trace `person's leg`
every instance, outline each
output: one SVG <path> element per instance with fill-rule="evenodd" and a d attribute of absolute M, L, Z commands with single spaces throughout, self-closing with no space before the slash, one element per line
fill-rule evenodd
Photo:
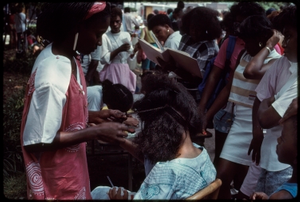
<path fill-rule="evenodd" d="M 217 130 L 215 130 L 215 155 L 213 163 L 214 163 L 214 164 L 216 168 L 218 163 L 219 157 L 220 155 L 225 141 L 228 134 L 229 133 L 223 133 Z"/>
<path fill-rule="evenodd" d="M 239 199 L 249 199 L 249 198 L 255 191 L 256 186 L 257 186 L 258 179 L 260 176 L 262 168 L 254 162 L 252 162 L 252 163 L 249 167 L 247 174 L 239 191 L 236 198 Z"/>
<path fill-rule="evenodd" d="M 21 46 L 21 34 L 23 33 L 17 33 L 17 50 L 20 50 Z"/>
<path fill-rule="evenodd" d="M 222 158 L 220 158 L 218 163 L 217 170 L 217 178 L 220 178 L 222 181 L 222 185 L 219 192 L 218 199 L 231 199 L 230 186 L 231 182 L 233 179 L 235 167 L 235 165 L 234 163 L 229 161 Z"/>
<path fill-rule="evenodd" d="M 234 183 L 235 188 L 239 190 L 244 179 L 247 173 L 248 169 L 249 166 L 247 166 L 235 163 L 222 158 L 220 158 L 218 162 L 217 171 L 217 178 L 220 178 L 222 181 L 222 186 L 221 186 L 219 194 L 218 199 L 231 199 L 231 191 L 230 193 L 231 186 L 230 185 L 233 179 L 235 180 Z"/>

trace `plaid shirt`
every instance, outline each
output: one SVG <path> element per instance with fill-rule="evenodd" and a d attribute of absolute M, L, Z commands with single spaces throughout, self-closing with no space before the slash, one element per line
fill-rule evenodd
<path fill-rule="evenodd" d="M 181 39 L 179 46 L 179 50 L 189 53 L 191 57 L 195 58 L 197 60 L 199 68 L 203 75 L 204 75 L 206 63 L 212 58 L 217 55 L 218 51 L 219 53 L 219 48 L 217 44 L 214 40 L 210 41 L 201 41 L 196 43 L 192 43 L 191 41 L 191 37 L 189 35 L 185 34 L 184 34 Z"/>

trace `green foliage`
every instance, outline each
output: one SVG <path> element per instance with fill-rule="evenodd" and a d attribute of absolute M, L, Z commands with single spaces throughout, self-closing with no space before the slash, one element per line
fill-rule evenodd
<path fill-rule="evenodd" d="M 23 89 L 12 94 L 3 105 L 3 163 L 3 177 L 7 177 L 16 173 L 19 171 L 23 171 L 24 169 L 22 154 L 20 143 L 20 129 L 22 117 L 22 113 L 24 105 L 23 102 L 24 94 L 25 90 Z"/>
<path fill-rule="evenodd" d="M 131 12 L 137 12 L 137 9 L 133 7 L 129 7 Z"/>
<path fill-rule="evenodd" d="M 19 173 L 13 176 L 8 177 L 3 180 L 3 185 L 4 189 L 3 190 L 3 194 L 5 197 L 5 198 L 14 200 L 15 199 L 26 199 L 27 194 L 26 181 L 26 175 L 24 171 L 23 173 Z"/>
<path fill-rule="evenodd" d="M 10 72 L 15 73 L 13 72 L 18 72 L 20 73 L 29 75 L 33 66 L 36 57 L 32 56 L 28 53 L 24 53 L 26 54 L 23 57 L 19 58 L 12 58 L 4 60 L 3 65 L 3 71 Z"/>

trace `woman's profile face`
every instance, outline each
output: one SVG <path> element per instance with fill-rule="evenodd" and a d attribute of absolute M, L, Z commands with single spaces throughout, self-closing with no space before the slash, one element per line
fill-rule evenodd
<path fill-rule="evenodd" d="M 108 16 L 105 21 L 101 20 L 99 24 L 99 20 L 95 20 L 88 24 L 83 24 L 80 28 L 80 30 L 78 36 L 77 50 L 81 53 L 84 54 L 88 54 L 92 52 L 96 49 L 97 49 L 98 44 L 100 47 L 102 44 L 102 35 L 106 32 L 108 27 L 110 23 L 110 19 Z"/>
<path fill-rule="evenodd" d="M 168 38 L 169 37 L 171 28 L 166 24 L 167 25 L 161 26 L 162 25 L 154 26 L 154 29 L 153 27 L 152 31 L 155 35 L 158 40 L 161 41 L 165 42 Z"/>
<path fill-rule="evenodd" d="M 298 46 L 297 39 L 297 30 L 289 26 L 286 26 L 283 31 L 284 39 L 282 43 L 282 47 L 284 48 L 284 55 L 292 62 L 297 62 L 297 44 Z"/>

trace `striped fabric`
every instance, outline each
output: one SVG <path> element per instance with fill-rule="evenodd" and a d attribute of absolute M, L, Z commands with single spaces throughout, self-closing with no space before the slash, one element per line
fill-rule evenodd
<path fill-rule="evenodd" d="M 241 58 L 241 60 L 239 64 L 234 73 L 234 76 L 231 88 L 230 96 L 228 101 L 233 102 L 236 104 L 251 108 L 252 108 L 256 95 L 255 89 L 260 81 L 261 80 L 247 79 L 245 78 L 243 74 L 245 68 L 249 62 L 252 58 L 246 51 Z M 277 52 L 273 50 L 266 59 L 265 58 L 264 64 L 268 63 L 271 59 L 282 57 Z"/>

